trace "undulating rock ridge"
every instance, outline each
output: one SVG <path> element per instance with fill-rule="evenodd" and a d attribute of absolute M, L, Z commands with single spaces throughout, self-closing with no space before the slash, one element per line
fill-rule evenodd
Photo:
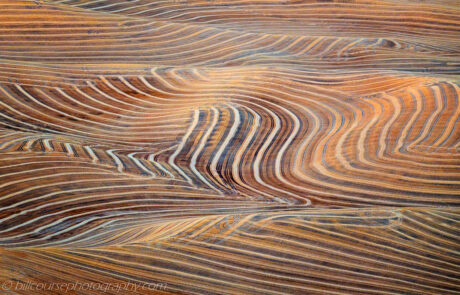
<path fill-rule="evenodd" d="M 32 1 L 0 0 L 0 294 L 441 294 L 460 294 L 460 6 L 457 1 L 324 1 L 64 0 Z M 76 284 L 111 284 L 112 288 L 68 288 Z M 156 288 L 116 289 L 129 283 Z"/>

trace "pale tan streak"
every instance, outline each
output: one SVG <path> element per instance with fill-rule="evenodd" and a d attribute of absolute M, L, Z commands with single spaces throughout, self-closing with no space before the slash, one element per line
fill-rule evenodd
<path fill-rule="evenodd" d="M 446 130 L 438 140 L 431 145 L 433 147 L 439 147 L 439 146 L 443 141 L 449 137 L 449 132 L 447 131 L 453 130 L 455 129 L 456 123 L 458 119 L 459 117 L 460 119 L 460 103 L 459 99 L 457 99 L 457 106 L 454 113 L 446 125 Z M 460 94 L 460 90 L 456 83 L 449 83 L 455 90 L 458 98 Z"/>
<path fill-rule="evenodd" d="M 241 179 L 239 175 L 239 166 L 241 159 L 242 154 L 246 151 L 249 146 L 250 142 L 254 137 L 257 131 L 260 127 L 260 119 L 261 121 L 260 115 L 255 112 L 250 108 L 243 105 L 240 106 L 246 109 L 252 114 L 254 118 L 254 122 L 249 133 L 245 138 L 243 142 L 235 155 L 235 159 L 232 164 L 232 168 L 231 172 L 233 177 L 238 184 L 250 190 L 250 191 L 254 191 L 258 194 L 263 195 L 271 199 L 278 200 L 278 198 L 265 192 L 258 190 L 254 187 L 247 185 L 244 180 Z"/>
<path fill-rule="evenodd" d="M 412 127 L 414 122 L 416 121 L 420 114 L 422 110 L 422 106 L 423 102 L 418 94 L 411 88 L 409 88 L 408 91 L 410 94 L 414 96 L 415 100 L 416 109 L 412 116 L 405 126 L 398 140 L 398 143 L 395 148 L 394 151 L 398 151 L 402 148 L 405 143 L 406 138 L 408 134 L 409 129 Z"/>
<path fill-rule="evenodd" d="M 422 133 L 418 135 L 418 137 L 415 141 L 411 142 L 408 146 L 408 150 L 412 149 L 415 146 L 424 139 L 424 138 L 428 133 L 431 130 L 434 119 L 441 113 L 442 108 L 444 104 L 441 97 L 440 87 L 438 84 L 437 87 L 433 87 L 430 89 L 433 89 L 436 103 L 436 107 L 429 117 L 426 122 Z"/>
<path fill-rule="evenodd" d="M 192 187 L 196 187 L 195 186 L 190 178 L 180 167 L 175 164 L 175 160 L 176 158 L 184 147 L 188 139 L 196 127 L 199 122 L 199 110 L 195 109 L 193 113 L 192 120 L 186 132 L 183 136 L 177 148 L 174 153 L 170 156 L 168 160 L 168 164 L 175 169 Z"/>
<path fill-rule="evenodd" d="M 219 111 L 214 107 L 211 107 L 212 115 L 212 120 L 205 133 L 202 137 L 190 161 L 190 167 L 194 174 L 198 176 L 200 180 L 204 183 L 209 187 L 214 190 L 218 193 L 222 195 L 222 191 L 221 191 L 213 185 L 196 169 L 196 165 L 197 159 L 200 154 L 205 147 L 209 137 L 217 124 L 218 120 L 218 115 Z"/>
<path fill-rule="evenodd" d="M 228 109 L 231 109 L 234 115 L 234 120 L 229 130 L 228 134 L 222 143 L 218 148 L 216 153 L 213 158 L 209 166 L 211 173 L 214 177 L 220 184 L 220 185 L 224 187 L 229 187 L 225 183 L 221 178 L 217 170 L 217 166 L 220 160 L 223 153 L 229 144 L 236 134 L 237 129 L 241 122 L 239 112 L 235 107 L 231 105 L 227 105 Z"/>

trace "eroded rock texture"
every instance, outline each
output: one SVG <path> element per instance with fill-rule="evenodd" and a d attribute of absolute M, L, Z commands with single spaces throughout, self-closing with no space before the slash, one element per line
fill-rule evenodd
<path fill-rule="evenodd" d="M 65 0 L 31 1 L 1 0 L 0 9 L 0 283 L 4 294 L 460 294 L 460 275 L 460 120 L 460 7 L 456 0 L 352 1 L 242 1 Z M 55 288 L 49 284 L 160 284 L 152 289 Z"/>

